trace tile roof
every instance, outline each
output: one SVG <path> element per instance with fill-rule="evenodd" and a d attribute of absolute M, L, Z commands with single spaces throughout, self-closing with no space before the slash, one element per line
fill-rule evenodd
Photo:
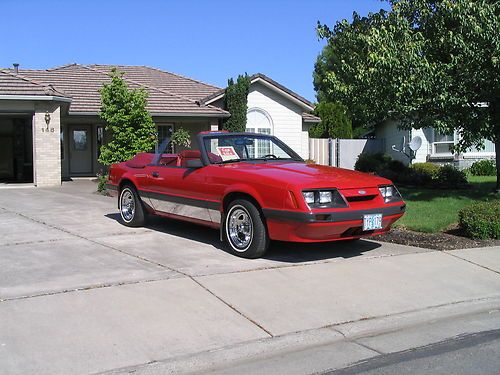
<path fill-rule="evenodd" d="M 302 118 L 304 122 L 311 123 L 318 123 L 321 121 L 320 117 L 314 115 L 309 113 L 304 112 L 303 114 L 302 112 Z"/>
<path fill-rule="evenodd" d="M 99 112 L 101 103 L 99 90 L 103 84 L 110 82 L 109 72 L 113 66 L 88 66 L 76 64 L 71 64 L 51 69 L 43 70 L 20 70 L 20 75 L 39 82 L 44 85 L 52 85 L 59 90 L 63 91 L 73 98 L 70 108 L 68 113 L 94 114 Z M 166 89 L 166 84 L 160 82 L 160 88 L 154 85 L 155 79 L 145 73 L 144 67 L 128 67 L 124 78 L 130 88 L 145 88 L 148 92 L 148 110 L 154 115 L 177 116 L 204 116 L 227 117 L 229 113 L 216 107 L 207 105 L 201 105 L 191 98 Z M 196 85 L 209 87 L 211 86 L 200 83 L 194 84 L 192 80 L 187 79 L 191 88 L 191 95 L 194 95 Z M 156 71 L 151 69 L 153 77 L 157 75 Z M 200 96 L 205 95 L 205 88 L 201 91 Z M 118 66 L 119 71 L 123 69 Z"/>
<path fill-rule="evenodd" d="M 0 70 L 0 95 L 12 95 L 35 96 L 55 96 L 68 97 L 68 95 L 60 90 L 56 89 L 51 85 L 42 83 L 7 70 Z"/>
<path fill-rule="evenodd" d="M 198 101 L 215 92 L 218 92 L 221 88 L 211 85 L 189 78 L 154 68 L 145 66 L 103 65 L 90 65 L 90 67 L 109 73 L 113 67 L 124 73 L 124 78 L 133 80 L 141 84 L 154 87 L 172 92 L 190 99 Z"/>

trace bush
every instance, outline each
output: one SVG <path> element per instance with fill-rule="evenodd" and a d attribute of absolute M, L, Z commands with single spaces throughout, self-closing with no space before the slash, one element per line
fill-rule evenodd
<path fill-rule="evenodd" d="M 174 132 L 171 137 L 171 142 L 172 144 L 186 148 L 189 148 L 191 144 L 191 137 L 188 131 L 181 127 Z"/>
<path fill-rule="evenodd" d="M 434 164 L 432 163 L 426 162 L 424 163 L 416 163 L 411 166 L 412 170 L 413 170 L 418 173 L 425 175 L 427 175 L 432 179 L 436 178 L 438 173 L 440 169 L 439 165 Z"/>
<path fill-rule="evenodd" d="M 97 191 L 100 193 L 104 193 L 106 189 L 106 187 L 105 186 L 108 180 L 108 174 L 106 173 L 98 173 L 97 176 L 98 183 L 97 187 Z"/>
<path fill-rule="evenodd" d="M 492 160 L 482 160 L 473 163 L 469 170 L 470 173 L 475 176 L 495 176 L 496 174 L 496 165 L 494 161 Z"/>
<path fill-rule="evenodd" d="M 441 167 L 437 173 L 435 180 L 439 187 L 448 188 L 464 188 L 467 184 L 467 178 L 465 172 L 459 170 L 452 165 L 448 164 Z"/>
<path fill-rule="evenodd" d="M 464 208 L 459 211 L 459 225 L 460 227 L 468 237 L 476 239 L 500 239 L 500 200 L 493 200 L 474 204 Z"/>
<path fill-rule="evenodd" d="M 359 155 L 357 160 L 355 164 L 355 170 L 362 172 L 366 172 L 373 173 L 377 172 L 385 168 L 386 165 L 392 160 L 390 156 L 386 154 L 381 153 L 371 154 L 363 153 Z"/>

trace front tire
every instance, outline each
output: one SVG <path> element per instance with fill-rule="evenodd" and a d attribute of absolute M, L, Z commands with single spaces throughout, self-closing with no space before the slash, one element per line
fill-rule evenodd
<path fill-rule="evenodd" d="M 144 225 L 145 221 L 145 215 L 144 208 L 142 202 L 139 197 L 136 190 L 133 186 L 129 185 L 125 185 L 122 189 L 120 193 L 119 200 L 119 207 L 121 219 L 122 223 L 127 226 L 132 227 L 139 227 Z"/>
<path fill-rule="evenodd" d="M 260 212 L 256 206 L 248 200 L 242 199 L 231 201 L 225 216 L 224 225 L 224 232 L 226 240 L 232 253 L 238 256 L 246 258 L 257 258 L 262 256 L 267 251 L 269 244 L 269 238 L 266 226 Z"/>

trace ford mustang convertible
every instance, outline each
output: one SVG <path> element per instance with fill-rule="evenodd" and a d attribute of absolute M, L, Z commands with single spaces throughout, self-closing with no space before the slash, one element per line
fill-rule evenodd
<path fill-rule="evenodd" d="M 118 197 L 118 208 L 124 225 L 136 227 L 143 225 L 147 215 L 157 215 L 187 221 L 220 229 L 221 240 L 227 241 L 229 250 L 236 255 L 248 258 L 260 257 L 265 253 L 271 240 L 302 242 L 320 242 L 340 240 L 351 240 L 387 232 L 393 223 L 404 214 L 405 205 L 400 194 L 390 180 L 350 170 L 304 163 L 303 159 L 276 137 L 264 134 L 216 132 L 203 132 L 197 135 L 198 150 L 183 150 L 176 154 L 164 152 L 170 147 L 167 138 L 155 153 L 140 153 L 128 161 L 112 165 L 109 172 L 108 191 Z"/>

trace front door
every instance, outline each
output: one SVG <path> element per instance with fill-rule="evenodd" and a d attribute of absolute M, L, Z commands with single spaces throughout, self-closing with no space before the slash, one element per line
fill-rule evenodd
<path fill-rule="evenodd" d="M 92 126 L 90 125 L 69 126 L 70 132 L 69 136 L 70 150 L 70 175 L 92 175 Z"/>

